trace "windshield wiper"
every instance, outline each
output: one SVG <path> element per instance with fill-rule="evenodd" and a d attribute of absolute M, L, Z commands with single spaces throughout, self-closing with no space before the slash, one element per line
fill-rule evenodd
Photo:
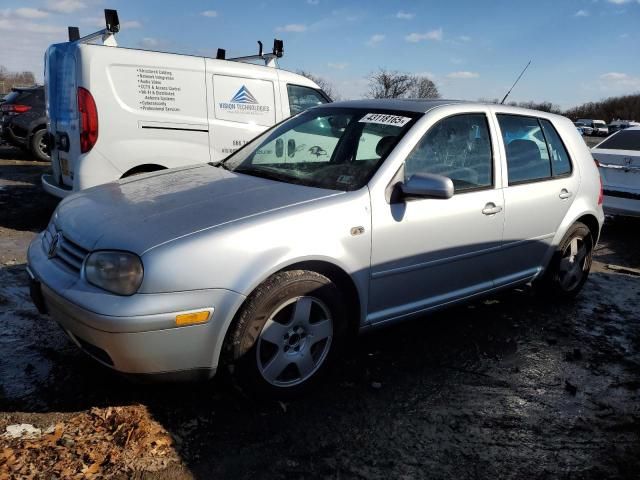
<path fill-rule="evenodd" d="M 220 160 L 222 161 L 212 162 L 208 162 L 208 164 L 214 167 L 217 167 L 222 168 L 226 170 L 230 170 L 230 169 L 226 164 L 226 160 Z"/>
<path fill-rule="evenodd" d="M 261 168 L 238 168 L 233 171 L 237 173 L 245 174 L 268 179 L 277 181 L 298 183 L 296 182 L 300 179 L 271 169 Z"/>

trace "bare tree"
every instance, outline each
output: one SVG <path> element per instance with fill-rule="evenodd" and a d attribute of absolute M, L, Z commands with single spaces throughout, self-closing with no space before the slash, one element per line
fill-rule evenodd
<path fill-rule="evenodd" d="M 335 101 L 341 99 L 340 95 L 336 92 L 334 87 L 331 82 L 322 77 L 315 75 L 310 72 L 303 70 L 298 70 L 297 73 L 311 80 L 317 84 L 324 92 L 328 96 Z"/>
<path fill-rule="evenodd" d="M 413 98 L 423 99 L 436 98 L 440 98 L 440 94 L 435 84 L 432 80 L 427 77 L 421 76 L 415 76 L 414 79 L 415 84 L 410 93 L 410 96 Z"/>
<path fill-rule="evenodd" d="M 369 85 L 368 98 L 439 98 L 439 93 L 436 86 L 433 81 L 426 77 L 413 75 L 396 71 L 392 71 L 382 68 L 368 76 Z"/>
<path fill-rule="evenodd" d="M 11 90 L 11 88 L 21 86 L 30 86 L 35 84 L 35 75 L 31 72 L 27 71 L 19 72 L 11 72 L 5 67 L 0 65 L 0 92 L 7 92 Z"/>

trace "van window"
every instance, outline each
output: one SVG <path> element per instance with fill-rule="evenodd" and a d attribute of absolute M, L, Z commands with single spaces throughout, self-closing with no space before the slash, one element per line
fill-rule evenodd
<path fill-rule="evenodd" d="M 435 124 L 425 135 L 407 158 L 405 165 L 405 177 L 407 178 L 416 173 L 429 173 L 442 175 L 451 178 L 456 192 L 479 189 L 492 186 L 493 170 L 493 158 L 489 130 L 486 115 L 478 113 L 458 115 L 446 118 Z"/>
<path fill-rule="evenodd" d="M 551 178 L 551 167 L 547 145 L 538 118 L 514 115 L 498 114 L 498 119 L 506 151 L 509 185 Z"/>
<path fill-rule="evenodd" d="M 550 153 L 552 174 L 554 177 L 569 174 L 572 169 L 568 154 L 560 137 L 550 121 L 544 119 L 540 119 L 544 135 L 547 142 L 548 149 Z"/>
<path fill-rule="evenodd" d="M 292 116 L 317 105 L 328 103 L 329 101 L 321 92 L 312 88 L 301 86 L 288 84 L 287 86 L 290 109 L 290 113 Z"/>

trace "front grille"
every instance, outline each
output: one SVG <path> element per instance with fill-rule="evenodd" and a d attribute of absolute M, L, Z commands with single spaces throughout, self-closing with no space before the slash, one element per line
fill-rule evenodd
<path fill-rule="evenodd" d="M 51 260 L 59 263 L 68 269 L 79 274 L 83 263 L 89 251 L 72 241 L 60 231 L 57 230 L 53 222 L 51 222 L 45 231 L 43 237 L 43 248 L 50 256 Z M 50 255 L 51 244 L 56 236 L 58 240 L 54 250 Z"/>

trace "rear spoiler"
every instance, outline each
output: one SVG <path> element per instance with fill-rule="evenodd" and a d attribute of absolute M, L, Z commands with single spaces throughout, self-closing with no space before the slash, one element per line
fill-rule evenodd
<path fill-rule="evenodd" d="M 87 43 L 95 40 L 101 37 L 103 45 L 112 46 L 118 46 L 114 35 L 120 31 L 120 24 L 117 11 L 113 9 L 104 9 L 105 21 L 105 28 L 85 36 L 81 37 L 80 32 L 78 27 L 72 26 L 68 26 L 68 34 L 69 42 L 83 43 Z M 226 50 L 218 48 L 216 58 L 217 59 L 249 63 L 258 60 L 264 61 L 265 66 L 278 67 L 277 59 L 282 57 L 284 53 L 284 44 L 282 40 L 274 39 L 272 52 L 268 53 L 263 53 L 263 45 L 261 41 L 258 41 L 259 50 L 258 54 L 231 58 L 226 59 Z"/>
<path fill-rule="evenodd" d="M 120 24 L 117 11 L 112 9 L 104 9 L 105 21 L 105 28 L 81 38 L 79 28 L 74 26 L 69 26 L 68 29 L 69 42 L 87 43 L 101 37 L 103 45 L 114 46 L 118 46 L 114 35 L 120 31 Z"/>

